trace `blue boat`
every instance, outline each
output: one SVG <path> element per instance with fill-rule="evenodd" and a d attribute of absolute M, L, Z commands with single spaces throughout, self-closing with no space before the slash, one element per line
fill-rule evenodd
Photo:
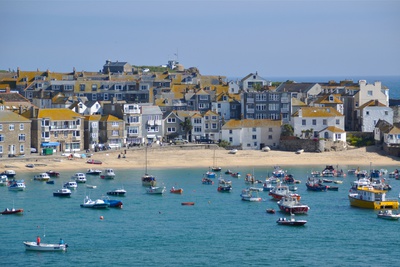
<path fill-rule="evenodd" d="M 323 182 L 320 179 L 313 177 L 310 178 L 309 177 L 306 183 L 307 189 L 313 191 L 326 191 L 328 190 L 328 186 L 321 183 Z"/>
<path fill-rule="evenodd" d="M 109 207 L 121 208 L 123 207 L 123 203 L 119 200 L 117 200 L 109 199 L 108 197 L 104 197 L 106 198 L 103 198 L 103 201 L 109 205 Z"/>

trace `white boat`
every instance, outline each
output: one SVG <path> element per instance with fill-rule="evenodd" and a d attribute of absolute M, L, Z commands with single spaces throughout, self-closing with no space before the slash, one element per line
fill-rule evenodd
<path fill-rule="evenodd" d="M 146 188 L 146 192 L 149 194 L 162 194 L 166 191 L 166 187 L 151 186 L 148 188 Z"/>
<path fill-rule="evenodd" d="M 67 182 L 62 186 L 69 189 L 74 190 L 77 188 L 77 183 L 74 181 L 71 181 Z"/>
<path fill-rule="evenodd" d="M 92 189 L 94 189 L 98 187 L 94 185 L 91 185 L 87 184 L 86 187 Z"/>
<path fill-rule="evenodd" d="M 88 169 L 86 173 L 88 175 L 99 175 L 103 172 L 101 170 L 95 169 Z"/>
<path fill-rule="evenodd" d="M 107 169 L 103 172 L 105 173 L 100 176 L 103 179 L 113 179 L 115 178 L 115 174 L 113 170 L 114 169 L 109 169 L 111 168 Z"/>
<path fill-rule="evenodd" d="M 0 186 L 6 186 L 8 183 L 8 177 L 5 175 L 0 175 Z"/>
<path fill-rule="evenodd" d="M 119 189 L 115 189 L 107 192 L 107 196 L 108 195 L 124 196 L 126 194 L 126 190 L 125 190 L 122 188 L 117 188 Z"/>
<path fill-rule="evenodd" d="M 87 179 L 86 180 L 86 175 L 83 173 L 76 173 L 70 178 L 76 181 L 78 183 L 86 183 Z"/>
<path fill-rule="evenodd" d="M 59 252 L 66 251 L 66 250 L 68 246 L 67 244 L 55 244 L 41 243 L 37 244 L 37 242 L 34 242 L 26 241 L 22 243 L 24 243 L 26 250 L 35 251 L 46 251 Z"/>
<path fill-rule="evenodd" d="M 391 210 L 381 210 L 377 215 L 378 219 L 379 218 L 390 220 L 398 220 L 400 218 L 400 214 L 396 213 L 392 213 L 394 212 Z"/>
<path fill-rule="evenodd" d="M 265 152 L 269 152 L 271 150 L 270 147 L 266 146 L 262 148 L 262 151 Z"/>
<path fill-rule="evenodd" d="M 70 189 L 66 188 L 62 188 L 60 189 L 56 190 L 58 191 L 53 192 L 53 196 L 65 197 L 69 197 L 71 194 L 72 193 Z"/>
<path fill-rule="evenodd" d="M 5 175 L 9 178 L 13 178 L 16 174 L 17 173 L 13 170 L 6 170 L 1 173 L 0 174 L 1 175 Z"/>
<path fill-rule="evenodd" d="M 141 179 L 142 181 L 142 185 L 144 186 L 148 186 L 152 187 L 156 186 L 157 180 L 156 182 L 156 177 L 152 175 L 148 174 L 147 169 L 148 162 L 147 157 L 147 145 L 145 148 L 145 173 L 142 177 Z"/>
<path fill-rule="evenodd" d="M 304 151 L 304 149 L 300 149 L 295 152 L 297 154 L 302 154 Z"/>
<path fill-rule="evenodd" d="M 232 149 L 227 153 L 231 154 L 235 154 L 239 151 L 236 149 Z"/>
<path fill-rule="evenodd" d="M 262 197 L 261 199 L 258 195 L 258 191 L 253 191 L 249 189 L 243 189 L 241 195 L 240 195 L 243 201 L 258 202 L 262 201 Z"/>
<path fill-rule="evenodd" d="M 41 181 L 49 181 L 50 179 L 50 178 L 49 174 L 45 173 L 41 173 L 39 174 L 34 176 L 34 180 Z"/>
<path fill-rule="evenodd" d="M 24 180 L 12 180 L 8 182 L 10 183 L 9 184 L 8 189 L 12 191 L 21 191 L 25 190 L 26 186 Z"/>
<path fill-rule="evenodd" d="M 83 204 L 80 204 L 81 207 L 87 208 L 100 209 L 104 209 L 108 207 L 109 205 L 101 199 L 93 200 L 91 200 L 87 195 L 84 200 Z"/>

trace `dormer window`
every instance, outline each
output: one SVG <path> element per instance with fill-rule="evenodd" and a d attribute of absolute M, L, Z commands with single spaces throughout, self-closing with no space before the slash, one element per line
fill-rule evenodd
<path fill-rule="evenodd" d="M 329 101 L 332 102 L 334 101 L 334 98 L 331 94 L 329 97 Z"/>

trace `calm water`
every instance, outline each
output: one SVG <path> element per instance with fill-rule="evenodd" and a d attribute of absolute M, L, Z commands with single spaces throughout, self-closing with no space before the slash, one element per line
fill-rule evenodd
<path fill-rule="evenodd" d="M 222 176 L 233 180 L 233 193 L 217 193 L 217 185 L 201 185 L 202 174 L 207 170 L 200 169 L 156 170 L 152 172 L 167 188 L 182 187 L 185 192 L 181 195 L 166 193 L 162 196 L 145 194 L 145 188 L 141 186 L 140 178 L 143 172 L 139 170 L 115 170 L 117 176 L 116 180 L 104 180 L 94 176 L 88 176 L 88 184 L 98 185 L 96 189 L 88 189 L 83 185 L 79 185 L 70 198 L 64 199 L 51 196 L 54 190 L 61 188 L 62 182 L 67 181 L 73 172 L 63 172 L 53 185 L 33 180 L 34 171 L 28 174 L 16 169 L 18 179 L 25 179 L 28 188 L 23 192 L 11 192 L 5 187 L 0 187 L 0 207 L 25 208 L 22 216 L 0 216 L 2 227 L 0 233 L 0 257 L 2 266 L 190 266 L 321 266 L 392 266 L 398 253 L 400 222 L 383 220 L 376 217 L 376 211 L 350 208 L 347 194 L 353 177 L 347 176 L 339 191 L 311 192 L 306 190 L 305 181 L 310 170 L 322 170 L 326 164 L 310 167 L 287 167 L 288 172 L 301 181 L 297 191 L 302 197 L 302 201 L 312 207 L 308 215 L 297 215 L 309 222 L 302 228 L 279 226 L 274 222 L 285 214 L 266 214 L 266 208 L 278 208 L 276 202 L 271 200 L 267 192 L 259 192 L 266 201 L 254 203 L 241 201 L 240 192 L 245 188 L 244 175 L 253 169 L 228 167 L 233 171 L 242 172 L 242 179 L 232 178 L 222 172 Z M 112 197 L 121 199 L 124 204 L 123 209 L 93 210 L 80 207 L 85 194 L 97 199 L 110 190 L 121 186 L 127 190 L 126 197 Z M 61 236 L 69 245 L 67 253 L 26 252 L 22 242 L 26 240 L 34 241 L 37 235 L 42 236 L 42 242 L 56 243 Z M 254 169 L 255 177 L 263 180 L 273 171 L 272 166 Z M 390 179 L 393 190 L 388 193 L 389 197 L 397 198 L 400 191 L 399 180 Z M 195 206 L 180 206 L 185 201 L 195 201 Z M 358 166 L 338 166 L 344 170 Z M 376 166 L 392 171 L 394 167 Z M 363 170 L 371 167 L 367 166 L 360 166 Z"/>

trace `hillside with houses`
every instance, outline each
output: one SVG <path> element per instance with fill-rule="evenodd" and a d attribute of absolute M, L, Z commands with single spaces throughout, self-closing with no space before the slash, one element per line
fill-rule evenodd
<path fill-rule="evenodd" d="M 398 105 L 390 105 L 388 88 L 379 81 L 369 83 L 365 80 L 328 81 L 321 83 L 274 82 L 262 77 L 257 73 L 250 73 L 238 80 L 228 80 L 222 76 L 201 75 L 197 68 L 185 68 L 177 62 L 172 61 L 161 67 L 136 67 L 126 62 L 114 62 L 107 60 L 99 72 L 78 71 L 74 69 L 69 74 L 47 70 L 25 71 L 20 69 L 0 72 L 0 156 L 13 157 L 38 152 L 45 155 L 48 151 L 69 153 L 89 150 L 93 151 L 106 148 L 118 148 L 156 143 L 162 145 L 176 144 L 178 139 L 193 143 L 218 143 L 227 147 L 245 150 L 261 150 L 265 148 L 294 151 L 301 149 L 307 152 L 317 152 L 348 149 L 348 135 L 371 139 L 389 155 L 400 156 L 400 126 L 397 122 Z"/>

